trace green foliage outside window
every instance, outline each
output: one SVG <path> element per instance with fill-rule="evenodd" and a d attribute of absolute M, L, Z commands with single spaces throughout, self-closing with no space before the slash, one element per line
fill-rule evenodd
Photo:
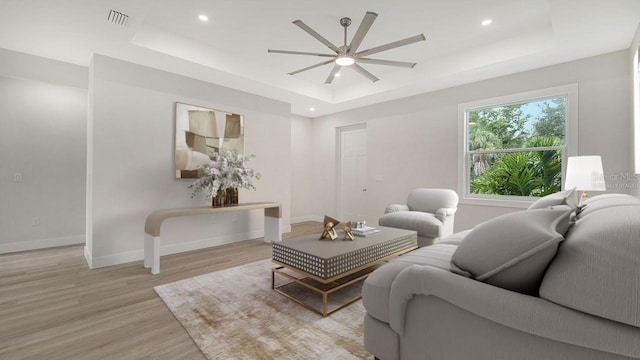
<path fill-rule="evenodd" d="M 566 97 L 525 104 L 518 104 L 468 112 L 468 136 L 470 187 L 471 194 L 509 195 L 514 196 L 544 196 L 561 190 L 562 148 L 565 144 Z M 514 149 L 507 152 L 490 152 L 490 150 L 501 150 L 503 149 Z M 533 148 L 546 148 L 540 151 L 530 150 Z M 535 112 L 530 109 L 536 107 Z"/>

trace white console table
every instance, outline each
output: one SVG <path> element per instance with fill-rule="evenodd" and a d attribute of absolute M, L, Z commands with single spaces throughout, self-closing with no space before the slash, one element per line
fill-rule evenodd
<path fill-rule="evenodd" d="M 281 241 L 282 237 L 282 217 L 281 204 L 274 202 L 254 202 L 215 208 L 208 206 L 185 208 L 157 210 L 153 212 L 146 218 L 145 225 L 144 256 L 144 264 L 145 268 L 151 268 L 151 274 L 158 274 L 160 271 L 160 231 L 162 223 L 167 219 L 176 217 L 211 214 L 259 209 L 264 209 L 264 213 L 265 219 L 264 224 L 264 238 L 265 242 Z"/>

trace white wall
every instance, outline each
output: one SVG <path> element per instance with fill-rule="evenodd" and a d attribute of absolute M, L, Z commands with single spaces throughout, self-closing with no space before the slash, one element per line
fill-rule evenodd
<path fill-rule="evenodd" d="M 264 176 L 255 192 L 241 191 L 241 201 L 275 200 L 284 203 L 284 218 L 299 221 L 335 214 L 335 127 L 367 121 L 369 158 L 369 222 L 375 222 L 387 203 L 405 201 L 407 191 L 418 186 L 456 188 L 457 178 L 457 103 L 571 83 L 579 83 L 580 101 L 579 154 L 602 154 L 611 191 L 638 193 L 638 185 L 614 176 L 631 173 L 631 109 L 629 52 L 623 51 L 375 105 L 312 120 L 290 116 L 288 104 L 97 55 L 88 77 L 86 68 L 0 49 L 0 253 L 84 241 L 86 175 L 91 185 L 87 192 L 87 257 L 94 267 L 141 259 L 144 217 L 153 209 L 204 204 L 204 199 L 190 199 L 189 181 L 173 179 L 174 105 L 178 101 L 241 113 L 247 117 L 247 152 L 259 155 L 251 162 Z M 208 246 L 262 235 L 262 218 L 258 213 L 167 220 L 163 227 L 164 253 Z M 461 205 L 455 222 L 458 230 L 514 209 L 507 208 Z M 87 120 L 87 80 L 91 78 L 90 107 Z M 23 183 L 13 183 L 15 172 L 23 173 Z M 41 218 L 39 227 L 30 226 L 33 216 Z M 90 136 L 85 152 L 85 127 Z M 85 160 L 92 171 L 88 175 L 84 167 Z"/>
<path fill-rule="evenodd" d="M 635 57 L 637 51 L 640 46 L 640 25 L 639 25 L 629 50 L 630 66 L 630 72 L 631 76 L 630 81 L 630 88 L 632 96 L 630 104 L 630 109 L 633 121 L 633 131 L 631 132 L 632 149 L 634 153 L 633 162 L 633 170 L 635 170 L 629 174 L 634 178 L 633 186 L 631 192 L 634 196 L 640 196 L 640 104 L 636 104 L 633 100 L 633 96 L 639 96 L 636 92 L 640 93 L 640 87 L 633 75 L 637 72 L 640 78 L 640 70 L 638 67 Z"/>
<path fill-rule="evenodd" d="M 6 50 L 0 48 L 0 253 L 26 250 L 79 243 L 84 243 L 85 188 L 87 85 L 87 69 L 82 67 Z M 22 182 L 16 182 L 15 175 L 22 178 Z"/>
<path fill-rule="evenodd" d="M 249 165 L 262 173 L 262 179 L 257 182 L 257 191 L 240 190 L 240 202 L 263 201 L 280 201 L 283 205 L 283 219 L 285 231 L 289 231 L 291 180 L 291 129 L 289 104 L 99 55 L 95 55 L 89 71 L 93 81 L 89 89 L 92 102 L 89 118 L 87 207 L 88 231 L 85 255 L 92 268 L 143 259 L 143 229 L 146 216 L 155 209 L 201 205 L 208 205 L 203 198 L 190 199 L 191 190 L 186 187 L 193 181 L 174 179 L 175 102 L 182 102 L 245 115 L 245 153 L 257 154 Z M 162 228 L 162 254 L 200 248 L 228 242 L 263 236 L 263 218 L 261 210 L 248 213 L 229 213 L 220 215 L 176 218 L 165 221 Z"/>
<path fill-rule="evenodd" d="M 307 221 L 322 221 L 321 216 L 312 216 L 317 213 L 316 209 L 315 190 L 313 187 L 313 178 L 319 173 L 319 169 L 314 169 L 313 164 L 314 150 L 312 142 L 312 120 L 308 118 L 297 116 L 292 116 L 291 121 L 291 167 L 292 171 L 291 176 L 291 223 Z"/>
<path fill-rule="evenodd" d="M 314 176 L 314 188 L 324 190 L 316 195 L 320 214 L 336 215 L 335 147 L 335 130 L 338 126 L 366 122 L 368 131 L 368 208 L 367 221 L 375 223 L 388 203 L 404 203 L 410 189 L 418 187 L 443 187 L 457 190 L 458 118 L 457 110 L 458 104 L 476 100 L 574 83 L 579 84 L 579 155 L 602 154 L 605 171 L 608 176 L 629 172 L 631 164 L 631 143 L 629 137 L 631 125 L 629 103 L 629 62 L 627 50 L 474 83 L 379 104 L 314 119 L 313 124 L 314 168 L 323 169 Z M 469 228 L 482 221 L 518 209 L 492 206 L 477 206 L 460 204 L 456 219 L 456 231 Z M 630 192 L 623 180 L 607 182 L 613 192 Z"/>

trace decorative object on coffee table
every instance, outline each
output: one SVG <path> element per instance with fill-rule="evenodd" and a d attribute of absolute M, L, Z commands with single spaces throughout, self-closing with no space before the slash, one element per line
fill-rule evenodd
<path fill-rule="evenodd" d="M 376 227 L 367 226 L 365 222 L 365 225 L 361 225 L 352 229 L 352 234 L 356 236 L 362 237 L 366 237 L 377 233 L 381 231 L 375 228 Z"/>
<path fill-rule="evenodd" d="M 335 227 L 341 222 L 337 220 L 326 215 L 324 217 L 324 229 L 319 239 L 322 240 L 328 237 L 332 240 L 335 240 L 338 236 Z"/>
<path fill-rule="evenodd" d="M 205 199 L 211 199 L 213 207 L 219 207 L 238 204 L 238 188 L 255 189 L 253 182 L 254 179 L 260 179 L 261 175 L 260 173 L 246 166 L 247 162 L 256 155 L 245 155 L 241 154 L 236 151 L 221 151 L 217 156 L 215 161 L 205 165 L 201 169 L 204 175 L 188 187 L 194 189 L 191 195 L 192 198 L 202 191 L 205 195 Z"/>
<path fill-rule="evenodd" d="M 347 240 L 347 239 L 352 241 L 354 240 L 354 236 L 352 232 L 352 223 L 351 221 L 347 221 L 343 227 L 342 226 L 342 230 L 345 232 L 345 236 L 344 239 Z"/>

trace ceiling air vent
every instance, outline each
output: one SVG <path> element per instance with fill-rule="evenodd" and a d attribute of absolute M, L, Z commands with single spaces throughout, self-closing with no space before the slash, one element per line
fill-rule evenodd
<path fill-rule="evenodd" d="M 112 23 L 121 26 L 126 26 L 128 21 L 129 17 L 128 15 L 118 11 L 111 9 L 108 14 L 107 16 L 107 20 Z"/>

